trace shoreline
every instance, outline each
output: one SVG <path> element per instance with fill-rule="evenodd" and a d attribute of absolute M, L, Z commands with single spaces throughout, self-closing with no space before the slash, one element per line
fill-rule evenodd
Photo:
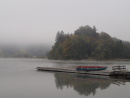
<path fill-rule="evenodd" d="M 91 59 L 87 59 L 77 60 L 73 60 L 69 59 L 71 60 L 55 60 L 56 61 L 130 61 L 130 59 L 107 59 L 103 60 Z M 24 58 L 18 57 L 20 58 L 10 57 L 0 57 L 0 59 L 40 59 L 53 61 L 54 59 L 42 58 Z"/>

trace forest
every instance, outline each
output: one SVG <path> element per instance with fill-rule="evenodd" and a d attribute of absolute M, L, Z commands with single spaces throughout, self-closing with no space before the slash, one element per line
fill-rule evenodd
<path fill-rule="evenodd" d="M 92 59 L 101 60 L 118 59 L 129 59 L 130 57 L 130 42 L 121 40 L 117 38 L 113 37 L 112 37 L 108 34 L 106 32 L 102 32 L 98 33 L 96 28 L 95 26 L 91 27 L 88 25 L 86 26 L 82 26 L 78 28 L 78 29 L 74 31 L 74 34 L 68 34 L 70 33 L 65 34 L 63 31 L 59 31 L 57 32 L 54 45 L 53 45 L 51 50 L 48 54 L 48 58 L 50 59 L 61 60 L 77 60 Z"/>
<path fill-rule="evenodd" d="M 48 45 L 42 45 L 44 44 L 37 45 L 33 44 L 35 45 L 0 45 L 0 58 L 46 58 L 47 54 L 50 49 L 50 46 Z"/>

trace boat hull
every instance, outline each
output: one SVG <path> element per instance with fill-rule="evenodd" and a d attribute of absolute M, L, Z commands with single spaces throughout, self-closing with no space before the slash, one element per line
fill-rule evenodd
<path fill-rule="evenodd" d="M 104 70 L 108 67 L 104 67 L 102 68 L 76 68 L 76 70 L 89 71 L 95 71 Z"/>

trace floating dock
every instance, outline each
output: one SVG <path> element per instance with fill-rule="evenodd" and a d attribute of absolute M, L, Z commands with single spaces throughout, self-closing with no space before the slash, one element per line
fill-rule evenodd
<path fill-rule="evenodd" d="M 69 67 L 37 67 L 37 70 L 42 71 L 58 72 L 72 73 L 83 74 L 97 75 L 110 76 L 122 76 L 128 78 L 130 78 L 130 71 L 123 70 L 125 69 L 125 68 L 121 66 L 117 66 L 115 67 L 114 65 L 113 69 L 115 70 L 110 71 L 106 70 L 96 71 L 79 71 L 75 69 L 77 68 Z"/>
<path fill-rule="evenodd" d="M 46 71 L 59 72 L 73 73 L 83 74 L 87 74 L 96 75 L 100 75 L 109 76 L 110 74 L 110 72 L 108 71 L 103 70 L 105 71 L 79 71 L 74 68 L 65 68 L 59 67 L 61 68 L 49 67 L 37 67 L 37 70 L 42 71 Z"/>

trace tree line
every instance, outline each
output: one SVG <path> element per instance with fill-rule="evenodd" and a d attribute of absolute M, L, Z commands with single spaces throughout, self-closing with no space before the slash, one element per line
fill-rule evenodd
<path fill-rule="evenodd" d="M 54 59 L 59 60 L 57 59 L 64 60 L 68 60 L 72 59 L 73 60 L 90 59 L 104 60 L 105 59 L 116 59 L 114 58 L 122 59 L 126 59 L 130 58 L 130 42 L 126 41 L 123 41 L 119 39 L 112 37 L 108 34 L 105 32 L 98 33 L 96 28 L 95 26 L 91 27 L 87 25 L 88 26 L 82 26 L 78 28 L 78 29 L 74 31 L 74 34 L 66 34 L 62 31 L 58 31 L 56 35 L 56 37 L 54 45 L 51 50 L 48 54 L 48 58 L 50 59 Z"/>
<path fill-rule="evenodd" d="M 11 57 L 16 58 L 46 58 L 46 56 L 49 50 L 50 50 L 50 46 L 48 45 L 30 45 L 26 46 L 18 45 L 0 45 L 0 58 L 13 58 Z"/>

